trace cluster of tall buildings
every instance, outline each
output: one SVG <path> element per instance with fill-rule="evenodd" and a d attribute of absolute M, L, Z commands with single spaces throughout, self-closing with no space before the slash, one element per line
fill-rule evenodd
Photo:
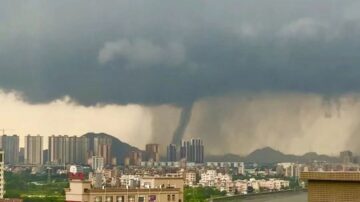
<path fill-rule="evenodd" d="M 2 135 L 0 138 L 0 147 L 4 152 L 4 163 L 13 165 L 16 164 L 21 163 L 33 165 L 41 165 L 46 163 L 55 165 L 74 164 L 91 164 L 92 157 L 94 156 L 103 158 L 104 165 L 111 165 L 114 161 L 111 154 L 112 139 L 108 137 L 96 137 L 92 138 L 62 135 L 53 135 L 48 138 L 48 149 L 44 150 L 44 143 L 43 136 L 38 135 L 34 136 L 30 135 L 25 136 L 24 141 L 24 147 L 19 149 L 19 136 L 15 135 L 10 136 L 6 135 Z"/>
<path fill-rule="evenodd" d="M 127 157 L 125 157 L 124 161 L 124 165 L 133 165 L 140 166 L 142 161 L 155 162 L 160 162 L 160 146 L 161 145 L 152 143 L 150 144 L 146 144 L 145 147 L 145 152 L 135 150 L 130 152 Z"/>
<path fill-rule="evenodd" d="M 117 165 L 116 159 L 112 157 L 112 138 L 104 136 L 98 137 L 82 137 L 62 135 L 53 135 L 48 137 L 48 148 L 44 150 L 44 141 L 43 136 L 37 135 L 36 136 L 28 135 L 24 137 L 24 148 L 19 148 L 19 136 L 15 135 L 2 135 L 0 138 L 0 147 L 4 152 L 4 163 L 7 164 L 13 165 L 21 163 L 25 164 L 34 165 L 50 164 L 55 165 L 78 164 L 84 164 L 91 165 L 93 159 L 97 159 L 102 158 L 101 164 L 106 165 Z M 192 139 L 188 141 L 182 141 L 181 147 L 171 143 L 167 148 L 167 162 L 175 162 L 180 160 L 184 160 L 188 162 L 199 163 L 204 163 L 204 147 L 202 139 Z M 160 162 L 160 144 L 147 144 L 145 147 L 145 151 L 137 150 L 131 151 L 125 159 L 125 165 L 141 165 L 142 162 Z"/>
<path fill-rule="evenodd" d="M 127 156 L 124 160 L 124 165 L 132 165 L 136 166 L 145 165 L 156 165 L 160 163 L 160 165 L 164 165 L 168 162 L 177 162 L 182 161 L 191 162 L 196 164 L 200 164 L 204 163 L 204 147 L 202 139 L 192 139 L 188 141 L 183 140 L 181 146 L 177 146 L 176 144 L 171 144 L 167 146 L 166 151 L 166 162 L 160 162 L 160 145 L 152 143 L 145 146 L 145 152 L 139 150 L 137 151 L 130 151 Z"/>
<path fill-rule="evenodd" d="M 147 161 L 159 162 L 160 160 L 160 155 L 159 144 L 147 144 L 145 148 L 146 158 Z"/>
<path fill-rule="evenodd" d="M 192 139 L 188 141 L 184 140 L 183 140 L 181 144 L 179 154 L 178 152 L 177 145 L 173 144 L 168 145 L 167 150 L 167 160 L 171 162 L 173 162 L 179 160 L 185 160 L 188 162 L 200 163 L 204 163 L 204 148 L 203 141 L 200 139 Z"/>
<path fill-rule="evenodd" d="M 87 162 L 88 158 L 88 151 L 89 143 L 88 138 L 84 137 L 70 136 L 63 136 L 61 135 L 57 136 L 53 135 L 48 138 L 48 161 L 55 164 L 83 164 Z"/>
<path fill-rule="evenodd" d="M 102 157 L 104 160 L 104 164 L 107 165 L 113 164 L 113 159 L 111 155 L 112 143 L 112 139 L 109 137 L 105 137 L 99 137 L 89 138 L 89 144 L 88 149 L 90 158 L 92 156 Z"/>

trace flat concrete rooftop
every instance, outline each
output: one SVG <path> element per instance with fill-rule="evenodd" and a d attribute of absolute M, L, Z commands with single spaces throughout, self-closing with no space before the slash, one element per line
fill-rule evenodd
<path fill-rule="evenodd" d="M 343 181 L 360 182 L 360 172 L 351 171 L 347 171 L 343 172 L 339 171 L 334 172 L 328 171 L 330 172 L 301 172 L 300 175 L 300 179 L 302 180 L 306 180 L 329 181 Z"/>

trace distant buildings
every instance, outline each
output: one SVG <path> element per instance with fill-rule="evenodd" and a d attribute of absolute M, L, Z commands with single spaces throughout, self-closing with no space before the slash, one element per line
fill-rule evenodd
<path fill-rule="evenodd" d="M 196 172 L 194 171 L 188 171 L 190 172 L 186 172 L 185 175 L 185 185 L 189 186 L 193 186 L 196 185 Z"/>
<path fill-rule="evenodd" d="M 26 164 L 39 165 L 43 164 L 43 137 L 39 135 L 35 136 L 27 135 L 25 138 L 25 156 L 24 154 Z"/>
<path fill-rule="evenodd" d="M 112 145 L 112 139 L 109 137 L 95 137 L 90 141 L 89 139 L 89 150 L 92 156 L 99 156 L 104 158 L 104 164 L 107 165 L 111 165 L 112 163 L 112 157 L 111 153 Z"/>
<path fill-rule="evenodd" d="M 207 170 L 206 172 L 201 174 L 201 178 L 199 182 L 199 184 L 205 187 L 207 186 L 210 187 L 215 187 L 215 185 L 219 182 L 224 183 L 228 183 L 232 181 L 232 179 L 230 175 L 226 174 L 219 173 L 215 170 Z"/>
<path fill-rule="evenodd" d="M 299 164 L 288 162 L 284 163 L 278 163 L 276 169 L 277 175 L 279 175 L 287 177 L 299 177 L 302 165 L 300 164 Z"/>
<path fill-rule="evenodd" d="M 132 151 L 127 155 L 129 156 L 125 157 L 124 161 L 124 165 L 127 166 L 140 166 L 142 161 L 142 152 L 140 151 Z"/>
<path fill-rule="evenodd" d="M 88 141 L 86 137 L 66 136 L 57 136 L 53 135 L 48 138 L 48 158 L 50 163 L 61 165 L 59 164 L 84 164 L 87 162 L 88 156 Z"/>
<path fill-rule="evenodd" d="M 24 147 L 19 148 L 19 137 L 16 135 L 10 136 L 4 135 L 0 137 L 0 147 L 5 151 L 4 155 L 4 163 L 10 165 L 15 165 L 24 164 L 30 166 L 46 165 L 49 166 L 62 166 L 71 164 L 82 165 L 92 165 L 91 161 L 93 156 L 102 158 L 103 167 L 110 167 L 118 163 L 117 158 L 112 156 L 113 139 L 107 135 L 83 136 L 53 135 L 48 137 L 47 145 L 47 149 L 43 149 L 44 143 L 43 136 L 37 135 L 36 136 L 28 135 L 24 137 Z M 128 166 L 161 167 L 192 167 L 204 165 L 204 147 L 202 139 L 192 139 L 188 141 L 183 141 L 180 148 L 174 144 L 168 145 L 166 149 L 167 160 L 160 162 L 160 145 L 152 143 L 145 146 L 145 151 L 140 150 L 124 151 L 128 153 L 124 160 L 124 164 Z"/>
<path fill-rule="evenodd" d="M 74 150 L 76 151 L 74 156 L 72 157 L 76 160 L 74 162 L 77 164 L 86 164 L 88 160 L 89 156 L 89 142 L 88 138 L 84 137 L 76 137 L 75 145 L 75 149 Z"/>
<path fill-rule="evenodd" d="M 340 159 L 343 164 L 348 164 L 353 163 L 353 153 L 350 151 L 344 151 L 340 152 Z"/>
<path fill-rule="evenodd" d="M 204 163 L 204 148 L 203 141 L 200 139 L 192 139 L 189 141 L 184 141 L 183 139 L 180 151 L 180 158 L 182 159 L 186 159 L 186 161 L 191 162 L 200 163 Z"/>
<path fill-rule="evenodd" d="M 21 147 L 19 151 L 19 163 L 24 163 L 25 162 L 24 158 L 25 160 L 25 152 L 24 147 Z"/>
<path fill-rule="evenodd" d="M 245 174 L 245 167 L 244 162 L 206 162 L 206 166 L 208 167 L 219 168 L 236 168 L 237 170 L 237 174 L 241 174 L 241 175 Z"/>
<path fill-rule="evenodd" d="M 92 162 L 91 166 L 93 170 L 97 171 L 101 171 L 104 167 L 104 158 L 99 156 L 93 156 L 92 158 Z"/>
<path fill-rule="evenodd" d="M 145 148 L 146 156 L 147 161 L 159 162 L 160 160 L 159 144 L 147 144 Z"/>
<path fill-rule="evenodd" d="M 0 138 L 0 147 L 4 152 L 4 163 L 13 165 L 18 163 L 19 161 L 19 137 L 16 135 L 9 136 L 5 135 L 2 135 Z"/>
<path fill-rule="evenodd" d="M 167 146 L 167 161 L 169 162 L 173 162 L 177 161 L 177 151 L 176 144 L 171 144 Z"/>
<path fill-rule="evenodd" d="M 233 180 L 231 174 L 227 173 L 217 172 L 219 171 L 211 169 L 205 171 L 201 173 L 200 177 L 199 185 L 206 187 L 214 187 L 221 191 L 225 191 L 230 194 L 232 193 L 245 194 L 252 192 L 260 192 L 260 190 L 271 191 L 276 191 L 288 189 L 290 185 L 290 181 L 286 180 L 272 178 L 266 179 L 257 179 L 253 178 L 241 180 Z M 189 186 L 194 186 L 194 181 L 195 175 L 186 173 L 186 184 Z M 250 191 L 249 189 L 250 186 Z"/>

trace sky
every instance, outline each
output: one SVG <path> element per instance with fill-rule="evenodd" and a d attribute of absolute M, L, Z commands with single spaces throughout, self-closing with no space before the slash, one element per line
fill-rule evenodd
<path fill-rule="evenodd" d="M 69 1 L 20 1 L 4 0 L 0 9 L 0 127 L 8 129 L 7 133 L 52 135 L 57 134 L 80 135 L 89 131 L 110 133 L 121 140 L 142 148 L 147 142 L 171 143 L 174 131 L 183 131 L 179 138 L 199 137 L 204 139 L 208 153 L 215 154 L 226 152 L 246 154 L 259 147 L 270 146 L 283 152 L 300 154 L 310 151 L 329 154 L 336 154 L 345 148 L 360 152 L 360 145 L 354 144 L 359 129 L 360 54 L 360 3 L 355 0 L 303 0 L 299 1 L 277 0 L 247 0 L 151 1 L 111 0 L 104 2 L 92 0 Z"/>

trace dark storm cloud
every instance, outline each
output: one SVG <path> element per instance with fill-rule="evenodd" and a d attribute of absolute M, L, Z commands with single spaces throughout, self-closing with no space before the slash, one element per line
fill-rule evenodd
<path fill-rule="evenodd" d="M 291 1 L 283 0 L 263 1 L 259 0 L 227 1 L 127 1 L 33 1 L 29 2 L 13 1 L 5 1 L 0 9 L 0 89 L 20 91 L 29 102 L 47 102 L 67 95 L 82 104 L 89 105 L 100 103 L 138 103 L 147 105 L 168 103 L 185 106 L 201 97 L 221 95 L 234 92 L 263 91 L 291 91 L 327 94 L 338 94 L 360 90 L 360 37 L 360 16 L 356 12 L 360 5 L 356 1 L 318 0 Z"/>

